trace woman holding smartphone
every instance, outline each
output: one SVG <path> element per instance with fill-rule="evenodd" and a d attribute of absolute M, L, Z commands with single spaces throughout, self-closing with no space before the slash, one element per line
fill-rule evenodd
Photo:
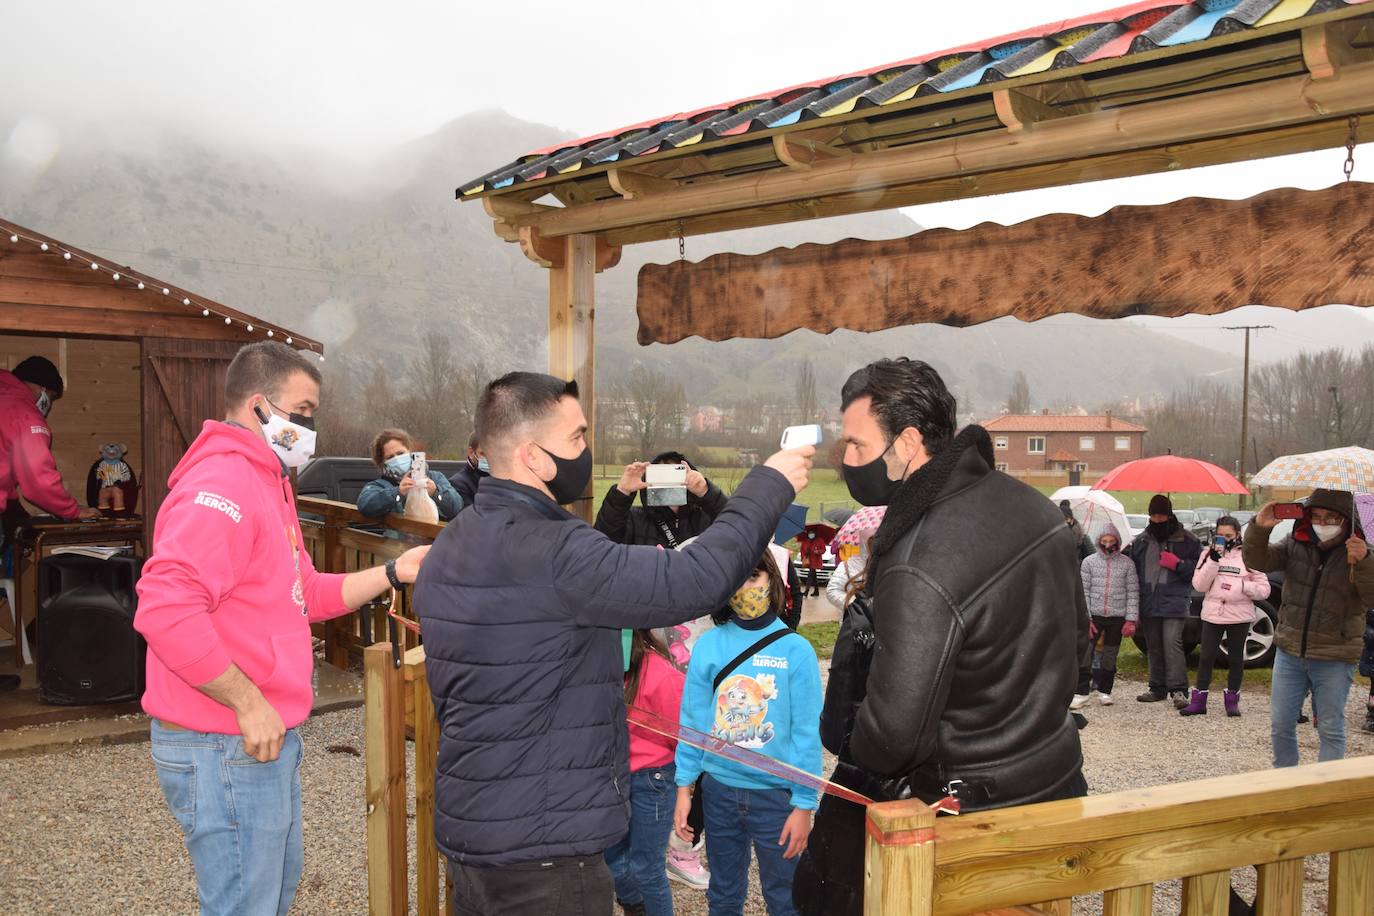
<path fill-rule="evenodd" d="M 1189 704 L 1179 711 L 1184 716 L 1206 714 L 1208 697 L 1213 667 L 1222 636 L 1226 637 L 1229 652 L 1228 687 L 1224 694 L 1224 703 L 1227 716 L 1239 716 L 1239 694 L 1244 672 L 1244 649 L 1255 614 L 1254 601 L 1268 598 L 1271 584 L 1264 573 L 1247 569 L 1243 559 L 1239 524 L 1234 517 L 1224 516 L 1218 520 L 1210 549 L 1201 557 L 1193 577 L 1193 587 L 1204 594 L 1200 655 L 1195 688 L 1192 692 Z"/>

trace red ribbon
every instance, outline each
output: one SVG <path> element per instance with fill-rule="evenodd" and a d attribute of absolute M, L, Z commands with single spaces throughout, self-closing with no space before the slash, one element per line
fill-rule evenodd
<path fill-rule="evenodd" d="M 849 801 L 862 806 L 873 804 L 872 799 L 806 771 L 752 750 L 740 747 L 666 719 L 654 713 L 632 705 L 629 709 L 629 720 L 631 724 L 667 738 L 673 739 L 743 765 L 778 777 L 786 781 Z"/>

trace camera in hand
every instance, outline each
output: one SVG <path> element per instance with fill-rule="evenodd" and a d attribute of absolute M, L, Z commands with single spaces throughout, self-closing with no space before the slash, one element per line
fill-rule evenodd
<path fill-rule="evenodd" d="M 686 480 L 689 467 L 685 464 L 649 464 L 645 470 L 645 480 L 647 487 L 645 494 L 645 501 L 647 506 L 685 506 L 687 502 L 687 493 Z"/>
<path fill-rule="evenodd" d="M 1280 503 L 1275 505 L 1273 510 L 1275 518 L 1280 519 L 1289 519 L 1293 520 L 1300 519 L 1304 516 L 1304 507 L 1298 503 Z"/>

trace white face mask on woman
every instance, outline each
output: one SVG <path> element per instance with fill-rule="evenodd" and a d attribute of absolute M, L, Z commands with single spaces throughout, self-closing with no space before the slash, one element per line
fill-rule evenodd
<path fill-rule="evenodd" d="M 1333 525 L 1323 525 L 1313 524 L 1312 529 L 1315 534 L 1319 538 L 1321 543 L 1326 543 L 1339 537 L 1344 532 L 1344 525 L 1339 524 Z"/>

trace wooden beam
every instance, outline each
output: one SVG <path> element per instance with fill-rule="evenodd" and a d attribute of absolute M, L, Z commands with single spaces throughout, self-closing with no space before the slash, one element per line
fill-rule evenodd
<path fill-rule="evenodd" d="M 606 175 L 613 190 L 626 200 L 638 200 L 669 192 L 677 188 L 677 182 L 670 179 L 665 179 L 623 168 L 611 168 Z"/>
<path fill-rule="evenodd" d="M 1194 198 L 1162 206 L 1119 206 L 1096 218 L 1057 213 L 1009 226 L 987 223 L 969 230 L 932 229 L 901 239 L 870 241 L 850 239 L 829 245 L 807 245 L 750 256 L 719 254 L 698 263 L 682 261 L 642 267 L 638 280 L 639 343 L 672 343 L 696 334 L 708 340 L 776 338 L 801 328 L 824 334 L 840 328 L 865 332 L 925 322 L 965 327 L 1011 314 L 1027 322 L 1066 311 L 1105 319 L 1135 315 L 1214 314 L 1251 303 L 1299 309 L 1334 303 L 1374 306 L 1374 281 L 1361 240 L 1374 231 L 1374 183 L 1347 182 L 1319 191 L 1281 189 L 1239 201 Z"/>
<path fill-rule="evenodd" d="M 748 210 L 683 219 L 683 233 L 688 236 L 931 203 L 1114 178 L 1127 177 L 1340 147 L 1348 136 L 1348 122 L 1343 119 L 1298 125 L 1239 137 L 1226 137 L 1023 167 L 976 175 L 952 176 L 889 189 L 877 195 L 870 192 L 783 203 Z M 677 224 L 674 220 L 605 233 L 610 242 L 625 245 L 676 237 Z M 1374 142 L 1374 119 L 1362 118 L 1359 130 L 1360 142 Z"/>
<path fill-rule="evenodd" d="M 815 163 L 850 157 L 853 153 L 847 150 L 831 146 L 813 139 L 800 137 L 792 134 L 775 134 L 772 140 L 776 156 L 780 162 L 795 170 L 810 171 Z"/>
<path fill-rule="evenodd" d="M 1374 110 L 1374 62 L 1347 67 L 1339 80 L 1315 81 L 1303 76 L 1217 91 L 1200 98 L 1184 97 L 1045 122 L 1026 136 L 997 131 L 815 163 L 810 171 L 780 170 L 679 187 L 676 191 L 642 200 L 612 200 L 511 218 L 518 225 L 533 225 L 549 236 L 601 232 L 665 220 L 750 209 L 766 205 L 845 194 L 876 192 L 917 181 L 987 172 L 1106 153 L 1145 149 L 1163 144 L 1231 136 Z"/>
<path fill-rule="evenodd" d="M 1306 27 L 1301 31 L 1301 43 L 1304 62 L 1313 79 L 1324 80 L 1337 78 L 1345 66 L 1371 59 L 1370 48 L 1355 49 L 1353 41 L 1364 25 L 1364 20 L 1344 20 Z"/>
<path fill-rule="evenodd" d="M 1374 898 L 1374 847 L 1365 847 L 1331 852 L 1328 894 L 1328 912 L 1334 914 L 1350 914 L 1367 913 Z"/>
<path fill-rule="evenodd" d="M 1183 888 L 1181 916 L 1226 916 L 1229 910 L 1230 870 L 1225 870 L 1186 877 L 1183 882 Z"/>
<path fill-rule="evenodd" d="M 1033 91 L 1013 89 L 1001 89 L 993 91 L 993 103 L 999 119 L 1010 132 L 1020 131 L 1037 123 L 1067 116 L 1066 113 L 1043 101 Z"/>
<path fill-rule="evenodd" d="M 560 378 L 577 381 L 582 408 L 588 423 L 587 442 L 595 451 L 595 366 L 594 303 L 597 243 L 592 236 L 578 235 L 562 239 L 565 249 L 562 263 L 549 270 L 549 373 Z M 590 523 L 594 516 L 594 482 L 589 482 L 587 489 L 572 508 L 575 513 Z"/>
<path fill-rule="evenodd" d="M 240 326 L 227 327 L 222 323 L 199 317 L 175 317 L 146 313 L 93 308 L 78 308 L 50 305 L 38 308 L 25 304 L 11 302 L 0 296 L 0 332 L 28 333 L 78 337 L 111 337 L 138 338 L 147 336 L 203 340 L 228 340 L 246 343 L 261 340 L 261 335 L 247 332 Z"/>
<path fill-rule="evenodd" d="M 1153 884 L 1145 884 L 1124 888 L 1111 890 L 1104 892 L 1103 916 L 1150 916 L 1153 912 Z"/>
<path fill-rule="evenodd" d="M 519 246 L 527 258 L 542 267 L 549 268 L 557 266 L 562 268 L 566 245 L 562 239 L 549 239 L 537 230 L 530 227 L 523 227 L 518 230 Z"/>

